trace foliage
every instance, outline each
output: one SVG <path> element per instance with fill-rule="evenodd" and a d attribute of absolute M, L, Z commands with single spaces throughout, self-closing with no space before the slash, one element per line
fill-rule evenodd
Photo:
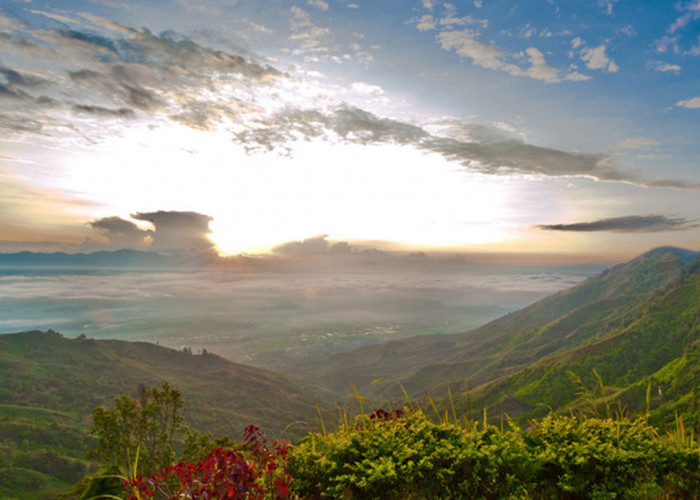
<path fill-rule="evenodd" d="M 286 498 L 289 490 L 289 477 L 286 464 L 286 459 L 291 446 L 284 442 L 275 441 L 269 449 L 266 439 L 258 427 L 250 425 L 244 430 L 244 443 L 247 448 L 245 452 L 219 448 L 213 449 L 204 460 L 196 463 L 181 462 L 163 469 L 158 473 L 147 477 L 140 475 L 130 481 L 125 481 L 125 487 L 131 491 L 130 500 L 159 497 L 172 498 L 212 498 L 241 499 Z"/>
<path fill-rule="evenodd" d="M 133 473 L 151 473 L 172 463 L 175 459 L 174 438 L 183 431 L 183 418 L 181 414 L 183 399 L 180 391 L 171 387 L 166 381 L 160 389 L 141 387 L 139 401 L 124 394 L 115 400 L 115 407 L 111 410 L 97 406 L 93 411 L 94 433 L 98 438 L 97 447 L 91 451 L 91 456 L 98 458 L 105 462 L 118 466 L 129 475 Z"/>
<path fill-rule="evenodd" d="M 198 432 L 191 429 L 187 429 L 187 435 L 183 445 L 183 449 L 180 457 L 181 461 L 192 462 L 204 461 L 211 451 L 218 448 L 229 449 L 236 449 L 245 447 L 245 443 L 235 440 L 228 436 L 224 436 L 212 438 L 211 434 Z"/>
<path fill-rule="evenodd" d="M 83 500 L 99 498 L 111 498 L 115 497 L 119 498 L 118 495 L 123 494 L 122 478 L 124 477 L 119 467 L 114 465 L 110 465 L 98 471 L 94 474 L 86 476 L 78 482 L 69 490 L 56 495 L 56 500 Z"/>
<path fill-rule="evenodd" d="M 542 498 L 581 498 L 642 497 L 669 495 L 691 498 L 700 490 L 700 450 L 696 447 L 674 447 L 643 421 L 584 418 L 547 417 L 526 429 L 510 424 L 502 430 L 492 426 L 463 426 L 445 422 L 433 423 L 420 411 L 412 411 L 403 418 L 373 419 L 360 416 L 355 425 L 342 428 L 333 434 L 313 433 L 295 448 L 290 461 L 293 491 L 303 497 L 354 498 L 507 498 L 537 497 Z"/>

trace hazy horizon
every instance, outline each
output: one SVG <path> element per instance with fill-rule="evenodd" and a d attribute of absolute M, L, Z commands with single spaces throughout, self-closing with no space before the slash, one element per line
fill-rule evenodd
<path fill-rule="evenodd" d="M 195 269 L 147 271 L 83 270 L 62 269 L 44 270 L 0 269 L 0 333 L 11 333 L 34 329 L 53 329 L 71 338 L 83 334 L 93 338 L 112 338 L 155 342 L 178 349 L 207 350 L 239 362 L 265 363 L 265 356 L 275 352 L 288 353 L 339 352 L 375 342 L 422 334 L 453 333 L 469 330 L 583 280 L 602 266 L 482 265 L 442 263 L 427 265 L 403 264 L 397 268 L 364 266 L 286 271 L 273 270 L 241 273 L 234 270 Z"/>

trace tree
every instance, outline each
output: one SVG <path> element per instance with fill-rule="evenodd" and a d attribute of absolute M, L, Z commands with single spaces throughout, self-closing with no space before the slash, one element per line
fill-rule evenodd
<path fill-rule="evenodd" d="M 119 467 L 128 478 L 140 474 L 151 474 L 175 461 L 174 441 L 185 429 L 181 412 L 183 401 L 181 392 L 164 382 L 160 389 L 156 387 L 149 389 L 144 386 L 139 387 L 139 400 L 124 394 L 116 399 L 112 411 L 102 407 L 95 407 L 92 412 L 94 426 L 92 432 L 98 439 L 97 447 L 89 452 L 90 456 Z"/>

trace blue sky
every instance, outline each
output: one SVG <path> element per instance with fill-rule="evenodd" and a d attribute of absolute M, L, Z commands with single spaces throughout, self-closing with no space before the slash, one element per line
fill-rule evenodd
<path fill-rule="evenodd" d="M 81 250 L 108 248 L 215 248 L 223 253 L 264 252 L 280 244 L 326 235 L 329 241 L 393 248 L 499 252 L 547 252 L 629 256 L 662 244 L 699 248 L 700 167 L 700 0 L 671 2 L 610 0 L 510 2 L 487 0 L 465 2 L 328 0 L 288 1 L 185 0 L 128 2 L 117 0 L 66 1 L 4 0 L 0 2 L 0 186 L 3 190 L 0 250 L 31 248 Z"/>

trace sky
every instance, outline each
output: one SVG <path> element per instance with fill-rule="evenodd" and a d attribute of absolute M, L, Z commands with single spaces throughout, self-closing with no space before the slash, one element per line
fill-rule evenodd
<path fill-rule="evenodd" d="M 528 253 L 584 255 L 594 259 L 627 258 L 664 244 L 700 250 L 700 0 L 677 1 L 603 0 L 568 2 L 561 0 L 501 1 L 367 0 L 0 0 L 0 251 L 88 251 L 123 248 L 214 253 L 224 255 L 367 249 L 508 254 Z"/>

